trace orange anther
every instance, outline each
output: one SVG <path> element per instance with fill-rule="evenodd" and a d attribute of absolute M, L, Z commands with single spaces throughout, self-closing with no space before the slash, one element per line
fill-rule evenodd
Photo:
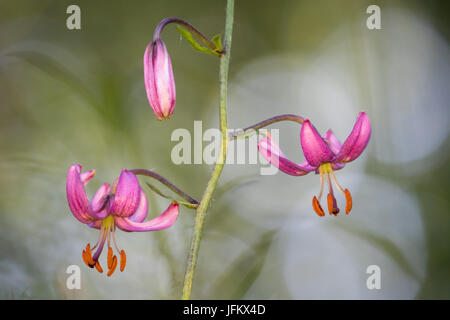
<path fill-rule="evenodd" d="M 317 198 L 316 197 L 315 195 L 312 202 L 312 203 L 314 211 L 320 216 L 324 216 L 325 214 Z"/>
<path fill-rule="evenodd" d="M 126 264 L 126 255 L 124 251 L 125 250 L 121 250 L 120 255 L 121 258 L 120 263 L 120 270 L 122 273 L 125 268 Z"/>
<path fill-rule="evenodd" d="M 330 194 L 328 194 L 327 197 L 328 210 L 330 215 L 332 214 L 333 210 L 333 202 L 332 195 Z"/>
<path fill-rule="evenodd" d="M 112 275 L 114 272 L 117 266 L 117 258 L 114 254 L 112 265 L 112 266 L 109 270 L 107 274 L 108 277 Z"/>
<path fill-rule="evenodd" d="M 95 262 L 95 267 L 99 273 L 103 273 L 103 270 L 98 261 Z"/>
<path fill-rule="evenodd" d="M 87 256 L 92 256 L 90 245 L 89 242 L 86 246 L 86 253 L 89 255 Z"/>
<path fill-rule="evenodd" d="M 111 247 L 109 247 L 108 250 L 107 259 L 107 263 L 108 269 L 111 269 L 113 260 L 113 251 Z"/>
<path fill-rule="evenodd" d="M 350 193 L 348 189 L 345 189 L 345 194 L 346 202 L 346 206 L 345 210 L 346 214 L 349 214 L 352 208 L 352 198 Z"/>
<path fill-rule="evenodd" d="M 90 265 L 89 260 L 85 251 L 84 249 L 82 252 L 82 256 L 83 260 L 88 267 L 93 268 L 93 267 L 94 266 Z"/>
<path fill-rule="evenodd" d="M 90 248 L 90 244 L 87 244 L 85 252 L 85 256 L 87 264 L 92 268 L 94 267 L 95 263 L 92 257 L 91 249 Z"/>

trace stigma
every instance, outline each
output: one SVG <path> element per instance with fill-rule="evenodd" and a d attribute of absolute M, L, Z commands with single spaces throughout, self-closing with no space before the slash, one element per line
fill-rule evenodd
<path fill-rule="evenodd" d="M 332 182 L 333 181 L 338 190 L 345 196 L 346 202 L 345 213 L 349 214 L 352 208 L 352 198 L 350 193 L 348 189 L 343 189 L 338 182 L 335 176 L 332 168 L 330 163 L 326 163 L 319 166 L 318 171 L 320 175 L 320 191 L 318 197 L 314 196 L 312 203 L 314 211 L 320 216 L 325 216 L 325 212 L 322 207 L 320 203 L 323 192 L 325 180 L 326 178 L 329 192 L 327 196 L 327 206 L 329 214 L 332 215 L 337 216 L 340 211 L 335 197 Z"/>
<path fill-rule="evenodd" d="M 82 251 L 82 256 L 83 260 L 87 266 L 91 268 L 95 268 L 99 273 L 103 273 L 103 269 L 99 263 L 99 259 L 104 247 L 105 241 L 108 247 L 107 258 L 107 266 L 108 270 L 107 275 L 108 277 L 112 275 L 115 271 L 117 267 L 118 263 L 118 259 L 113 250 L 111 243 L 112 242 L 116 251 L 120 257 L 120 261 L 119 268 L 122 273 L 125 269 L 126 263 L 126 255 L 124 250 L 120 250 L 116 243 L 115 234 L 115 226 L 114 219 L 111 215 L 102 220 L 99 237 L 96 244 L 91 248 L 89 242 L 86 246 L 85 250 Z M 96 250 L 94 254 L 92 256 L 92 250 Z"/>

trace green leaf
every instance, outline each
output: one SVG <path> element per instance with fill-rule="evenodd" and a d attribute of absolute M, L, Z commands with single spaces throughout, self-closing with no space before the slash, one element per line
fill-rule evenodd
<path fill-rule="evenodd" d="M 9 56 L 13 56 L 24 60 L 36 67 L 50 76 L 61 81 L 70 88 L 77 92 L 91 104 L 99 109 L 99 102 L 89 87 L 83 84 L 83 81 L 58 61 L 49 55 L 37 51 L 27 50 L 13 50 L 8 53 Z"/>
<path fill-rule="evenodd" d="M 76 93 L 86 101 L 95 111 L 99 113 L 101 119 L 109 126 L 113 127 L 115 131 L 125 130 L 128 123 L 127 119 L 123 113 L 125 109 L 122 103 L 124 99 L 124 89 L 118 76 L 113 76 L 98 72 L 99 86 L 95 88 L 88 84 L 78 75 L 76 71 L 69 68 L 63 62 L 46 52 L 52 50 L 48 48 L 43 52 L 32 50 L 9 50 L 7 55 L 19 58 L 37 68 L 52 78 L 61 82 L 72 92 Z"/>
<path fill-rule="evenodd" d="M 216 46 L 218 51 L 222 51 L 223 49 L 222 45 L 221 34 L 219 34 L 215 35 L 212 39 L 212 41 Z"/>
<path fill-rule="evenodd" d="M 183 37 L 185 39 L 189 42 L 194 49 L 199 51 L 217 56 L 221 55 L 217 52 L 207 47 L 205 47 L 199 44 L 194 38 L 192 34 L 188 31 L 180 27 L 175 27 L 178 31 Z"/>
<path fill-rule="evenodd" d="M 392 241 L 386 238 L 373 233 L 371 231 L 363 229 L 362 227 L 357 228 L 353 226 L 349 226 L 345 224 L 339 222 L 334 225 L 334 227 L 339 228 L 357 237 L 378 248 L 388 255 L 392 260 L 396 262 L 399 267 L 407 274 L 418 281 L 420 281 L 421 278 L 416 272 L 399 247 Z"/>
<path fill-rule="evenodd" d="M 170 200 L 175 201 L 184 206 L 191 209 L 196 209 L 198 205 L 182 201 L 179 200 L 165 194 L 153 185 L 147 182 L 146 181 L 146 185 L 154 192 L 162 197 Z"/>
<path fill-rule="evenodd" d="M 262 234 L 256 243 L 252 244 L 248 249 L 243 251 L 219 277 L 217 281 L 211 287 L 210 296 L 213 296 L 219 299 L 243 299 L 245 295 L 256 280 L 260 274 L 265 262 L 270 247 L 277 232 L 274 230 L 269 230 Z"/>
<path fill-rule="evenodd" d="M 250 185 L 257 182 L 257 181 L 260 177 L 259 174 L 249 174 L 251 175 L 246 175 L 237 177 L 232 179 L 226 183 L 217 188 L 216 187 L 215 195 L 214 197 L 216 201 L 220 199 L 223 195 L 238 188 Z"/>

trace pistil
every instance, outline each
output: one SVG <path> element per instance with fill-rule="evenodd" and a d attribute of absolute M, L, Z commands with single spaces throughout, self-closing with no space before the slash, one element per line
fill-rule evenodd
<path fill-rule="evenodd" d="M 340 211 L 337 205 L 336 198 L 335 200 L 333 189 L 331 182 L 330 176 L 329 175 L 329 171 L 327 171 L 326 176 L 329 189 L 329 193 L 327 196 L 327 201 L 329 213 L 330 215 L 332 214 L 337 215 L 339 212 Z"/>

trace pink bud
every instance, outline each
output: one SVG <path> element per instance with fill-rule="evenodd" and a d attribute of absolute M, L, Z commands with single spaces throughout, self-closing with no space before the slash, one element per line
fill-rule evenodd
<path fill-rule="evenodd" d="M 163 41 L 159 39 L 149 44 L 146 49 L 143 60 L 144 62 L 144 76 L 145 86 L 149 103 L 159 121 L 170 117 L 174 109 L 176 96 L 175 85 L 170 57 Z"/>

